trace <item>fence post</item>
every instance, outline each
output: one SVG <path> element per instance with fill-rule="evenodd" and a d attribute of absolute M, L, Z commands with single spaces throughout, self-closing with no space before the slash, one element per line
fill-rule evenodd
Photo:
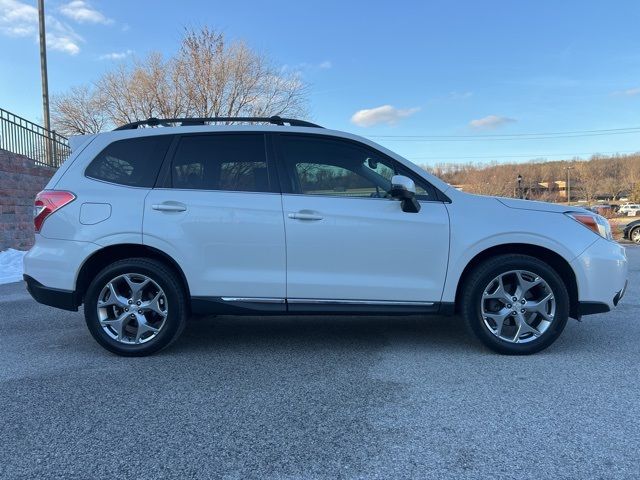
<path fill-rule="evenodd" d="M 50 132 L 52 133 L 53 151 L 53 161 L 50 166 L 53 167 L 59 166 L 58 165 L 57 144 L 57 138 L 56 140 L 57 135 L 54 129 Z"/>

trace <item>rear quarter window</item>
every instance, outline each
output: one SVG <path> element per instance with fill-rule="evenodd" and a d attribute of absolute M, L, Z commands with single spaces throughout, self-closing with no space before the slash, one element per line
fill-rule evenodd
<path fill-rule="evenodd" d="M 85 176 L 95 179 L 128 186 L 150 188 L 154 186 L 163 159 L 172 138 L 169 134 L 126 139 L 113 142 L 98 154 L 85 170 Z"/>

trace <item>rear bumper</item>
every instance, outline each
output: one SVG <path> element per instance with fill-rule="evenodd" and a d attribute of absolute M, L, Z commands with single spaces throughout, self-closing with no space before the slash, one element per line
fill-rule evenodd
<path fill-rule="evenodd" d="M 28 275 L 24 274 L 23 277 L 26 283 L 27 289 L 33 298 L 39 303 L 61 309 L 72 311 L 77 311 L 79 303 L 75 291 L 64 290 L 47 287 L 43 285 Z"/>

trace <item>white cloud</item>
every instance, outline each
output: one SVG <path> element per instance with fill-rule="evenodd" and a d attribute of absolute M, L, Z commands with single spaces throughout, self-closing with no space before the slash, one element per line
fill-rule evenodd
<path fill-rule="evenodd" d="M 62 36 L 52 33 L 47 33 L 47 44 L 51 49 L 63 52 L 72 55 L 76 55 L 80 52 L 80 48 L 78 44 L 71 38 L 67 36 L 62 35 Z"/>
<path fill-rule="evenodd" d="M 636 96 L 640 95 L 640 87 L 635 87 L 637 88 L 632 88 L 620 91 L 614 92 L 613 95 L 620 96 L 627 96 L 629 97 Z"/>
<path fill-rule="evenodd" d="M 512 118 L 502 116 L 494 115 L 489 115 L 479 119 L 472 120 L 469 125 L 473 128 L 481 130 L 488 130 L 497 128 L 503 126 L 507 124 L 516 122 L 516 120 Z"/>
<path fill-rule="evenodd" d="M 0 31 L 5 34 L 12 36 L 21 37 L 28 36 L 36 33 L 38 24 L 38 11 L 34 6 L 15 0 L 0 0 Z"/>
<path fill-rule="evenodd" d="M 113 52 L 101 55 L 99 57 L 100 60 L 121 60 L 133 54 L 133 50 L 125 50 L 127 51 L 117 52 Z"/>
<path fill-rule="evenodd" d="M 113 23 L 113 20 L 107 17 L 102 13 L 94 8 L 92 8 L 88 2 L 81 0 L 74 0 L 59 7 L 59 11 L 65 16 L 79 23 L 109 24 Z"/>
<path fill-rule="evenodd" d="M 333 66 L 331 61 L 327 60 L 325 60 L 318 65 L 318 68 L 323 69 L 329 69 Z"/>
<path fill-rule="evenodd" d="M 351 116 L 351 122 L 362 127 L 367 127 L 379 124 L 384 124 L 393 125 L 403 118 L 409 117 L 421 109 L 417 107 L 405 109 L 398 109 L 390 105 L 384 105 L 375 108 L 359 110 Z"/>
<path fill-rule="evenodd" d="M 17 37 L 32 37 L 36 42 L 38 38 L 38 9 L 32 5 L 16 0 L 0 0 L 0 33 L 10 36 Z M 80 48 L 79 44 L 84 40 L 72 28 L 56 19 L 55 17 L 47 15 L 46 19 L 47 31 L 47 44 L 50 49 L 59 51 L 74 55 L 80 52 Z"/>

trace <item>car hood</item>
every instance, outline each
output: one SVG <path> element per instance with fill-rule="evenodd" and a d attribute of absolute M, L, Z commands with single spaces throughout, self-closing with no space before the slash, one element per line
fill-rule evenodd
<path fill-rule="evenodd" d="M 578 211 L 581 209 L 579 208 L 546 202 L 497 197 L 493 197 L 507 207 L 515 209 L 563 213 L 570 211 Z"/>

